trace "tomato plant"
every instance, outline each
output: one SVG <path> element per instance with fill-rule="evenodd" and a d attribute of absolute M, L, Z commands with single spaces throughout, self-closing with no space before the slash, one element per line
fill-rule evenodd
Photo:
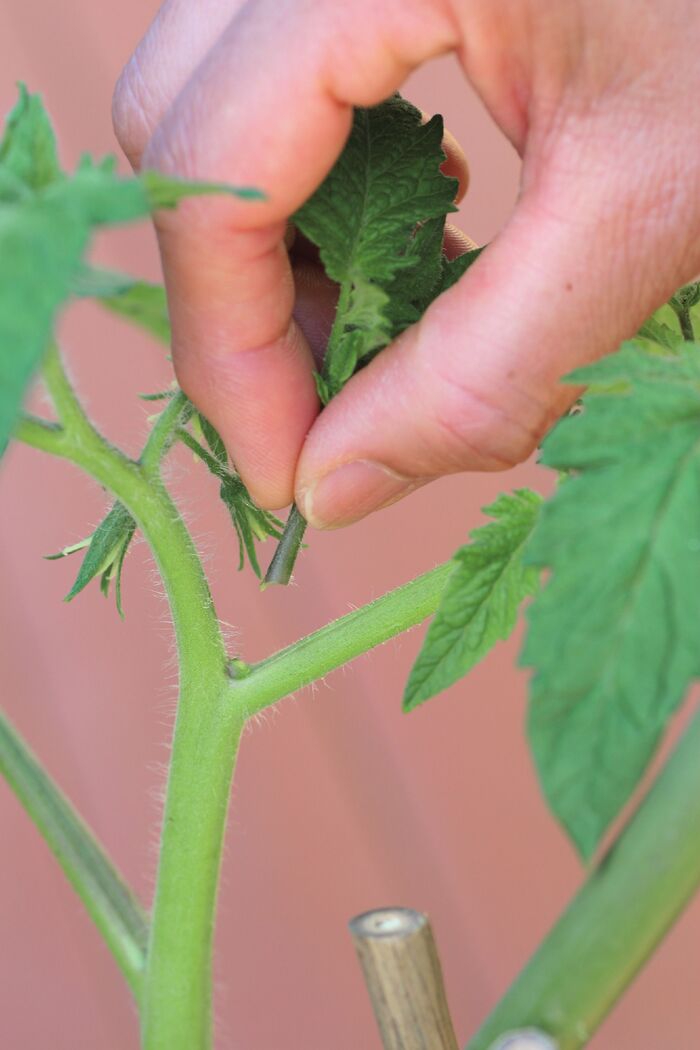
<path fill-rule="evenodd" d="M 112 445 L 89 419 L 67 375 L 53 334 L 57 313 L 74 297 L 90 297 L 169 343 L 168 312 L 163 288 L 94 267 L 85 260 L 94 229 L 136 219 L 197 193 L 231 193 L 254 200 L 264 188 L 190 184 L 150 172 L 128 179 L 117 177 L 112 162 L 85 158 L 73 174 L 61 170 L 50 123 L 39 98 L 22 89 L 0 145 L 0 445 L 12 439 L 72 462 L 112 494 L 114 504 L 96 531 L 54 558 L 83 556 L 68 600 L 96 581 L 124 615 L 121 570 L 136 532 L 143 534 L 154 554 L 172 611 L 179 661 L 179 693 L 154 899 L 147 912 L 8 720 L 0 715 L 0 768 L 57 857 L 116 959 L 140 1009 L 144 1050 L 206 1050 L 211 1044 L 211 954 L 218 877 L 230 786 L 243 727 L 258 713 L 388 639 L 433 616 L 402 700 L 407 713 L 457 681 L 513 630 L 523 605 L 529 603 L 523 663 L 533 668 L 528 733 L 544 796 L 586 864 L 596 857 L 584 886 L 469 1047 L 478 1050 L 499 1046 L 510 1031 L 530 1030 L 531 1038 L 563 1050 L 583 1046 L 695 891 L 700 880 L 700 721 L 696 718 L 641 804 L 602 857 L 600 842 L 632 795 L 700 668 L 700 348 L 693 335 L 700 285 L 685 286 L 614 355 L 569 377 L 587 389 L 576 412 L 561 419 L 544 441 L 541 459 L 560 479 L 550 500 L 526 489 L 501 495 L 486 511 L 490 518 L 448 562 L 253 665 L 227 652 L 201 560 L 163 476 L 162 465 L 173 445 L 183 443 L 213 478 L 237 537 L 239 559 L 262 578 L 261 543 L 277 542 L 264 584 L 289 582 L 306 527 L 296 508 L 285 525 L 252 500 L 214 427 L 175 385 L 151 397 L 160 408 L 140 456 L 133 460 Z M 333 171 L 293 218 L 340 289 L 335 319 L 316 387 L 325 405 L 354 373 L 412 323 L 478 259 L 481 248 L 448 262 L 442 251 L 445 217 L 453 208 L 455 182 L 442 174 L 442 121 L 422 122 L 418 111 L 397 96 L 370 110 L 357 110 L 348 142 Z M 50 421 L 22 411 L 25 390 L 36 370 L 55 412 Z"/>

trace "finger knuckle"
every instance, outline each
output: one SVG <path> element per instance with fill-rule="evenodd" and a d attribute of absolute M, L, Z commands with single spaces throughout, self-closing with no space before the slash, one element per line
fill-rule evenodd
<path fill-rule="evenodd" d="M 440 438 L 446 463 L 457 471 L 464 468 L 494 471 L 510 469 L 525 461 L 535 449 L 541 434 L 541 429 L 524 422 L 515 408 L 510 409 L 508 396 L 502 391 L 503 396 L 494 396 L 477 389 L 473 382 L 452 372 L 440 376 L 432 413 L 432 421 Z"/>
<path fill-rule="evenodd" d="M 112 102 L 112 123 L 118 143 L 133 166 L 138 167 L 151 134 L 150 122 L 148 116 L 147 90 L 135 55 L 122 71 L 114 90 Z"/>

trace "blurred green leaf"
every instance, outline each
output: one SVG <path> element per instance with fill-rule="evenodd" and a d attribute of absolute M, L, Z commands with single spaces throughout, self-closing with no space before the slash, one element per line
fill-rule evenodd
<path fill-rule="evenodd" d="M 213 184 L 198 184 L 150 172 L 129 179 L 117 176 L 113 157 L 98 162 L 84 155 L 74 175 L 66 178 L 59 169 L 51 124 L 39 96 L 29 94 L 22 85 L 18 102 L 10 115 L 0 148 L 0 453 L 5 448 L 31 376 L 47 347 L 59 308 L 86 273 L 81 267 L 94 227 L 139 219 L 156 208 L 173 207 L 184 197 L 204 193 L 229 193 L 248 200 L 261 199 L 255 191 Z M 144 326 L 164 342 L 170 338 L 163 290 L 140 281 L 123 285 L 104 296 L 105 305 Z"/>
<path fill-rule="evenodd" d="M 69 294 L 72 277 L 87 246 L 89 230 L 73 210 L 55 201 L 33 198 L 18 204 L 0 206 L 0 451 L 5 449 L 30 378 L 39 364 L 49 342 L 57 310 Z"/>
<path fill-rule="evenodd" d="M 39 95 L 30 95 L 24 84 L 19 84 L 19 100 L 7 118 L 5 131 L 0 147 L 0 172 L 5 180 L 9 174 L 20 183 L 34 190 L 39 190 L 62 177 L 57 155 L 55 136 L 48 116 Z"/>
<path fill-rule="evenodd" d="M 170 346 L 171 334 L 166 294 L 162 286 L 110 271 L 91 267 L 84 267 L 73 282 L 72 292 L 76 297 L 97 299 L 103 307 L 144 329 L 166 346 Z"/>

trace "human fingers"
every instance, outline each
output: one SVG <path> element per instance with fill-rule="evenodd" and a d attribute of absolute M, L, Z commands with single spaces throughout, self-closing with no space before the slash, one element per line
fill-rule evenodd
<path fill-rule="evenodd" d="M 275 507 L 290 502 L 297 454 L 318 409 L 308 346 L 293 318 L 294 286 L 283 239 L 286 220 L 322 180 L 342 148 L 351 123 L 352 106 L 375 104 L 392 92 L 416 64 L 453 46 L 451 22 L 423 3 L 402 4 L 401 13 L 363 0 L 343 6 L 263 0 L 243 7 L 201 63 L 161 121 L 144 153 L 143 164 L 187 177 L 222 180 L 263 189 L 267 199 L 254 203 L 214 197 L 187 202 L 175 212 L 158 216 L 157 226 L 173 323 L 174 358 L 180 384 L 219 429 L 244 479 L 261 505 Z"/>
<path fill-rule="evenodd" d="M 649 164 L 647 148 L 633 139 L 620 147 L 612 177 L 607 147 L 613 127 L 595 143 L 595 129 L 583 124 L 577 148 L 569 136 L 550 157 L 550 165 L 532 177 L 507 227 L 456 286 L 435 302 L 423 318 L 352 379 L 317 420 L 303 449 L 296 478 L 296 499 L 304 515 L 317 527 L 335 527 L 353 522 L 441 475 L 466 470 L 501 470 L 524 460 L 577 393 L 559 377 L 617 347 L 679 284 L 692 278 L 700 266 L 697 243 L 698 211 L 692 191 L 693 179 L 677 180 L 678 146 L 656 128 L 651 137 L 667 161 L 642 182 L 637 173 Z M 660 207 L 673 185 L 675 208 Z"/>
<path fill-rule="evenodd" d="M 223 31 L 247 0 L 199 0 L 195 4 L 188 0 L 167 0 L 161 6 L 151 24 L 126 65 L 116 85 L 113 100 L 113 121 L 121 145 L 134 169 L 138 170 L 143 152 L 155 130 L 172 103 Z"/>

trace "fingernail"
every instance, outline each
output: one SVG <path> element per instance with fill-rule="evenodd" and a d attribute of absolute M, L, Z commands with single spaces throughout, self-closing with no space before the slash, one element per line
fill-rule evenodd
<path fill-rule="evenodd" d="M 419 485 L 420 481 L 406 477 L 377 462 L 366 460 L 359 460 L 341 465 L 314 482 L 300 496 L 302 514 L 316 528 L 337 528 L 354 522 L 372 511 L 388 506 Z"/>

